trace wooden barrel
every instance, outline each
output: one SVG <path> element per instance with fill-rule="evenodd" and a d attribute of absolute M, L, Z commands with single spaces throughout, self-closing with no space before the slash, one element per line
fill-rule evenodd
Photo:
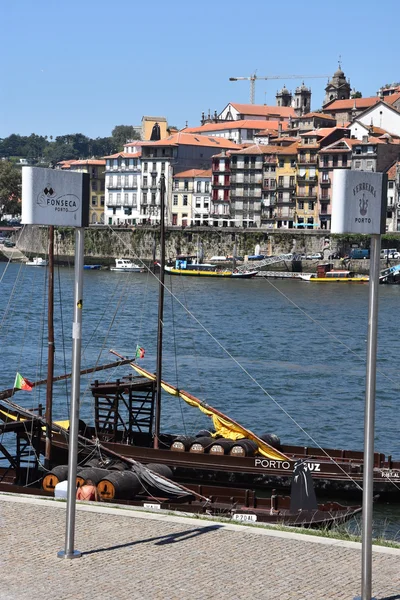
<path fill-rule="evenodd" d="M 148 469 L 157 474 L 161 475 L 166 478 L 171 479 L 173 478 L 173 473 L 171 468 L 167 465 L 156 463 L 151 463 L 146 465 Z"/>
<path fill-rule="evenodd" d="M 97 484 L 97 489 L 100 496 L 103 500 L 124 499 L 131 499 L 135 497 L 141 489 L 141 484 L 136 474 L 129 470 L 123 471 L 112 471 Z"/>
<path fill-rule="evenodd" d="M 209 453 L 212 454 L 217 454 L 221 455 L 224 454 L 228 454 L 234 443 L 233 441 L 228 439 L 222 438 L 220 438 L 211 445 L 209 449 Z"/>
<path fill-rule="evenodd" d="M 179 452 L 185 451 L 189 449 L 191 445 L 195 440 L 196 439 L 191 436 L 184 436 L 184 435 L 176 437 L 172 444 L 170 449 L 173 451 L 181 451 Z"/>
<path fill-rule="evenodd" d="M 212 438 L 208 436 L 204 436 L 202 437 L 196 437 L 195 441 L 190 445 L 189 451 L 195 453 L 203 453 L 208 452 L 209 448 L 213 444 L 215 440 Z"/>
<path fill-rule="evenodd" d="M 110 472 L 106 469 L 95 467 L 87 467 L 86 464 L 83 468 L 79 469 L 77 474 L 76 481 L 76 486 L 78 487 L 83 485 L 85 480 L 89 479 L 92 480 L 93 484 L 96 485 Z"/>
<path fill-rule="evenodd" d="M 264 433 L 258 437 L 260 437 L 260 438 L 272 447 L 276 449 L 278 449 L 281 447 L 281 443 L 280 439 L 276 434 Z"/>
<path fill-rule="evenodd" d="M 236 440 L 233 445 L 229 452 L 230 455 L 235 456 L 254 456 L 254 455 L 258 448 L 257 443 L 251 440 L 247 439 Z"/>
<path fill-rule="evenodd" d="M 68 465 L 60 465 L 53 468 L 43 479 L 42 484 L 42 488 L 47 491 L 53 492 L 55 487 L 57 483 L 67 480 L 68 474 Z"/>

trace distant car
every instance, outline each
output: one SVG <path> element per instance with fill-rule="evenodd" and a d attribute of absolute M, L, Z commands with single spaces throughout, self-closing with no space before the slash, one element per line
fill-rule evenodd
<path fill-rule="evenodd" d="M 10 248 L 15 247 L 15 243 L 10 240 L 5 240 L 4 243 L 4 247 Z"/>
<path fill-rule="evenodd" d="M 311 254 L 306 256 L 306 259 L 311 260 L 319 260 L 323 258 L 322 254 L 320 253 L 314 253 L 316 254 Z"/>

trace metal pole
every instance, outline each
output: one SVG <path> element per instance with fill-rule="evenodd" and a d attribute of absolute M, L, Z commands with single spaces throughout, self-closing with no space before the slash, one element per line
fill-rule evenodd
<path fill-rule="evenodd" d="M 45 468 L 50 470 L 51 466 L 52 434 L 52 414 L 53 392 L 54 362 L 54 353 L 55 349 L 54 342 L 54 256 L 54 227 L 52 224 L 49 228 L 48 257 L 48 311 L 48 361 L 47 374 L 46 397 L 46 408 L 45 412 L 46 428 L 45 453 Z"/>
<path fill-rule="evenodd" d="M 363 491 L 362 534 L 362 567 L 361 600 L 374 600 L 371 595 L 372 591 L 372 529 L 373 507 L 373 484 L 374 450 L 375 404 L 376 380 L 377 331 L 378 319 L 378 300 L 380 260 L 381 234 L 372 234 L 371 239 L 371 252 L 369 286 L 369 305 L 367 351 L 366 386 L 364 428 L 364 458 Z"/>
<path fill-rule="evenodd" d="M 163 333 L 164 290 L 165 268 L 165 192 L 166 188 L 165 183 L 165 177 L 162 173 L 160 183 L 160 265 L 159 288 L 158 323 L 157 352 L 156 379 L 156 394 L 155 413 L 154 436 L 153 448 L 159 448 L 160 425 L 161 417 L 161 399 L 162 389 L 161 385 L 162 375 L 162 355 Z"/>
<path fill-rule="evenodd" d="M 72 335 L 73 342 L 72 353 L 72 372 L 69 438 L 68 459 L 68 480 L 65 549 L 58 552 L 58 557 L 70 559 L 80 557 L 81 553 L 74 549 L 76 503 L 76 480 L 78 449 L 79 412 L 80 390 L 80 379 L 82 327 L 83 269 L 84 243 L 84 228 L 76 228 L 75 239 L 75 271 L 73 328 Z"/>

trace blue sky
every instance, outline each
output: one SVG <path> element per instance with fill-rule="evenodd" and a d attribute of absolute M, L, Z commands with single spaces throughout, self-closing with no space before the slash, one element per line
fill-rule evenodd
<path fill-rule="evenodd" d="M 0 117 L 0 138 L 15 133 L 53 136 L 79 132 L 95 138 L 110 135 L 112 128 L 119 124 L 139 124 L 143 115 L 166 116 L 170 124 L 180 127 L 198 125 L 202 110 L 220 111 L 230 101 L 249 102 L 249 85 L 247 81 L 229 82 L 230 76 L 250 76 L 256 69 L 259 76 L 298 74 L 315 75 L 334 73 L 338 64 L 338 56 L 342 55 L 342 67 L 353 86 L 365 96 L 374 95 L 382 84 L 400 80 L 400 72 L 396 69 L 399 8 L 395 0 L 383 0 L 380 18 L 377 5 L 370 0 L 359 3 L 340 0 L 326 3 L 319 0 L 275 2 L 263 0 L 221 2 L 216 0 L 203 0 L 199 3 L 187 0 L 141 2 L 137 0 L 119 0 L 115 2 L 100 0 L 25 0 L 2 2 Z M 302 82 L 290 79 L 279 81 L 257 81 L 256 86 L 256 103 L 275 104 L 275 92 L 285 83 L 290 90 Z M 305 82 L 313 88 L 312 108 L 321 107 L 326 79 L 310 79 Z"/>

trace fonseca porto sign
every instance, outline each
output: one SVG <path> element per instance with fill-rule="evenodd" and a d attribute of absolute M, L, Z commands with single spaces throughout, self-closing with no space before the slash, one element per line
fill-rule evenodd
<path fill-rule="evenodd" d="M 386 202 L 387 176 L 381 173 L 376 173 L 354 170 L 334 170 L 333 180 L 331 233 L 346 233 L 379 234 L 385 232 L 386 222 Z"/>
<path fill-rule="evenodd" d="M 53 225 L 79 227 L 89 226 L 89 174 L 31 167 L 24 167 L 22 171 L 22 224 Z"/>

